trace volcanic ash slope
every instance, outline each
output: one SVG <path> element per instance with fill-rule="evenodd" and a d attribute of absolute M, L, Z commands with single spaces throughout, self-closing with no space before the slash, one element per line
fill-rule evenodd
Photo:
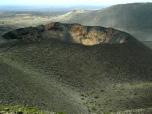
<path fill-rule="evenodd" d="M 143 109 L 152 107 L 152 51 L 134 38 L 134 37 L 124 32 L 116 30 L 112 28 L 97 27 L 85 26 L 77 24 L 50 23 L 50 24 L 33 27 L 23 28 L 11 31 L 3 35 L 3 42 L 1 42 L 0 47 L 1 54 L 0 55 L 0 105 L 30 105 L 35 106 L 52 111 L 64 111 L 71 114 L 85 114 L 113 112 L 136 109 Z"/>

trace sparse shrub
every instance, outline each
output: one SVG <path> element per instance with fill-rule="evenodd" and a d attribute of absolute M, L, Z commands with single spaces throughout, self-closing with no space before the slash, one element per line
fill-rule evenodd
<path fill-rule="evenodd" d="M 108 101 L 111 102 L 112 100 L 110 97 Z"/>
<path fill-rule="evenodd" d="M 80 95 L 84 97 L 86 95 L 82 94 Z"/>
<path fill-rule="evenodd" d="M 129 99 L 128 95 L 126 98 L 127 99 Z"/>
<path fill-rule="evenodd" d="M 81 98 L 81 100 L 84 100 L 84 98 Z"/>
<path fill-rule="evenodd" d="M 106 90 L 102 89 L 101 88 L 100 92 L 104 92 Z"/>
<path fill-rule="evenodd" d="M 97 99 L 100 97 L 96 95 L 94 98 Z"/>
<path fill-rule="evenodd" d="M 118 91 L 117 89 L 117 93 L 120 93 L 119 89 Z"/>
<path fill-rule="evenodd" d="M 109 111 L 110 112 L 112 112 L 111 108 Z"/>
<path fill-rule="evenodd" d="M 95 111 L 97 110 L 96 107 L 92 107 L 92 110 Z"/>
<path fill-rule="evenodd" d="M 95 94 L 95 91 L 93 91 L 89 94 Z"/>
<path fill-rule="evenodd" d="M 137 95 L 137 93 L 134 93 L 134 95 Z"/>
<path fill-rule="evenodd" d="M 98 104 L 99 108 L 101 105 L 102 104 Z"/>

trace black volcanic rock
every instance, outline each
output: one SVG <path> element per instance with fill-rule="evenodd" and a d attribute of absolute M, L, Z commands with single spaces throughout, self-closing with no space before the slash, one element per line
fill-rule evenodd
<path fill-rule="evenodd" d="M 112 28 L 107 28 L 96 26 L 85 26 L 78 24 L 65 24 L 56 22 L 54 23 L 50 23 L 45 25 L 41 25 L 36 27 L 30 27 L 17 29 L 13 31 L 11 31 L 3 35 L 4 38 L 7 39 L 21 39 L 29 42 L 30 41 L 38 41 L 42 39 L 49 38 L 53 38 L 58 39 L 64 41 L 76 43 L 80 43 L 86 45 L 92 45 L 104 43 L 108 43 L 112 44 L 117 43 L 122 43 L 130 41 L 130 39 L 132 36 L 124 32 L 116 30 Z"/>
<path fill-rule="evenodd" d="M 3 35 L 4 38 L 7 39 L 21 39 L 32 40 L 34 40 L 32 41 L 37 40 L 41 37 L 39 29 L 34 27 L 28 27 L 26 28 L 20 28 L 13 31 L 11 31 Z"/>

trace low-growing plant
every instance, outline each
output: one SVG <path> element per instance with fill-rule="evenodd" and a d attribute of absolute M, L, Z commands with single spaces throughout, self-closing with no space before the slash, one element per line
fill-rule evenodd
<path fill-rule="evenodd" d="M 31 106 L 25 107 L 21 106 L 17 105 L 19 106 L 0 106 L 0 111 L 5 111 L 6 113 L 9 112 L 15 113 L 16 112 L 20 112 L 25 113 L 23 112 L 30 114 L 36 113 L 39 114 L 46 114 L 45 111 L 43 111 L 36 107 L 29 107 Z"/>
<path fill-rule="evenodd" d="M 48 111 L 44 111 L 36 107 L 32 107 L 30 106 L 24 107 L 19 105 L 15 106 L 6 106 L 0 105 L 0 113 L 1 114 L 1 112 L 4 112 L 2 114 L 8 114 L 6 113 L 10 114 L 14 113 L 12 114 L 25 114 L 23 113 L 28 114 L 48 114 L 49 112 Z M 54 112 L 54 114 L 68 114 L 66 112 L 60 111 L 58 112 Z"/>
<path fill-rule="evenodd" d="M 102 89 L 101 88 L 100 92 L 104 92 L 106 90 Z"/>
<path fill-rule="evenodd" d="M 81 100 L 84 100 L 84 98 L 81 98 Z"/>
<path fill-rule="evenodd" d="M 96 95 L 96 96 L 93 97 L 96 99 L 98 99 L 100 97 Z"/>
<path fill-rule="evenodd" d="M 86 95 L 82 94 L 80 95 L 84 97 Z"/>
<path fill-rule="evenodd" d="M 96 107 L 92 107 L 92 110 L 95 111 L 97 110 Z"/>

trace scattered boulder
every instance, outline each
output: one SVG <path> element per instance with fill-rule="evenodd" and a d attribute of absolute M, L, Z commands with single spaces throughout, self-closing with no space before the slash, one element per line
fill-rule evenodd
<path fill-rule="evenodd" d="M 20 39 L 27 41 L 27 42 L 39 40 L 41 37 L 39 29 L 34 27 L 28 27 L 26 28 L 20 28 L 9 32 L 3 35 L 4 38 L 7 39 L 17 39 L 22 40 Z"/>

